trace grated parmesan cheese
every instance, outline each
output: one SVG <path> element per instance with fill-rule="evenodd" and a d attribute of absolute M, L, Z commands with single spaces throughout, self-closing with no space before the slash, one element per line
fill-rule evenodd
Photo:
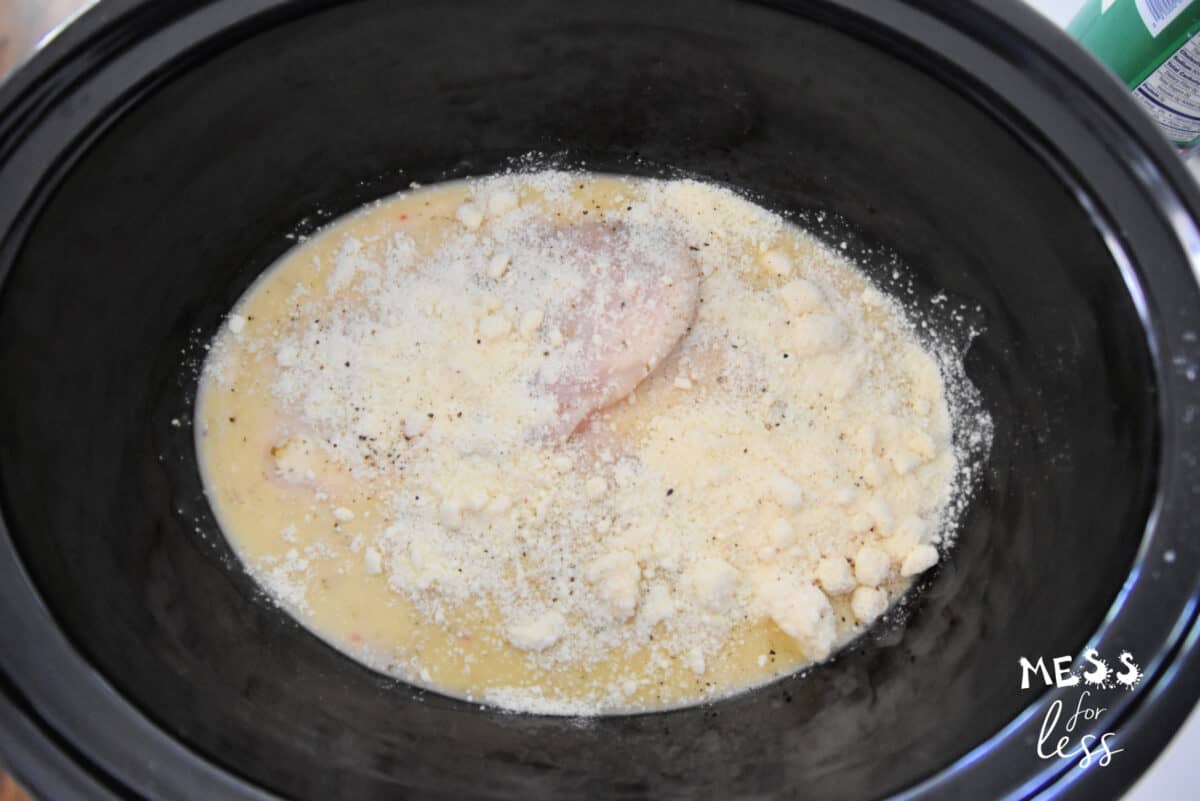
<path fill-rule="evenodd" d="M 426 188 L 381 204 L 307 241 L 247 293 L 212 346 L 196 425 L 208 484 L 227 533 L 269 592 L 340 647 L 382 670 L 510 708 L 567 714 L 650 707 L 710 697 L 826 657 L 885 612 L 911 578 L 934 566 L 971 467 L 958 447 L 947 382 L 957 365 L 925 350 L 897 305 L 832 250 L 731 191 L 691 181 L 622 180 L 543 171 Z M 987 419 L 976 416 L 974 440 L 987 444 Z M 234 471 L 258 458 L 263 471 Z M 259 421 L 237 431 L 224 420 Z M 352 619 L 367 633 L 337 628 Z"/>

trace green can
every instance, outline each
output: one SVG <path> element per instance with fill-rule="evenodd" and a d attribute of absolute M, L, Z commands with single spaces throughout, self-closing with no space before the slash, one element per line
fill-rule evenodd
<path fill-rule="evenodd" d="M 1134 97 L 1155 121 L 1166 136 L 1181 150 L 1190 151 L 1200 146 L 1200 37 L 1193 37 L 1200 28 L 1200 0 L 1088 0 L 1066 29 L 1070 34 L 1118 75 L 1132 91 Z"/>

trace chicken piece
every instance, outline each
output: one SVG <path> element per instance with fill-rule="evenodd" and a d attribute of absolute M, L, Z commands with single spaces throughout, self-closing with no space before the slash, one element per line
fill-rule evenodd
<path fill-rule="evenodd" d="M 541 381 L 557 400 L 558 414 L 552 435 L 568 438 L 588 416 L 626 397 L 671 354 L 696 318 L 700 294 L 700 272 L 681 236 L 665 226 L 582 224 L 562 231 L 570 246 L 566 259 L 589 277 L 587 288 L 556 307 L 548 319 L 564 339 L 542 370 Z"/>

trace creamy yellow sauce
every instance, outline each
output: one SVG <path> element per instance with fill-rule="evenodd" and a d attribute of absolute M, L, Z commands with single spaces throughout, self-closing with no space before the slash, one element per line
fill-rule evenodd
<path fill-rule="evenodd" d="M 821 282 L 831 308 L 852 308 L 860 318 L 851 325 L 852 358 L 819 353 L 804 361 L 813 379 L 827 388 L 821 398 L 849 409 L 877 391 L 876 380 L 895 395 L 878 427 L 817 408 L 817 394 L 804 395 L 805 415 L 834 414 L 830 430 L 855 445 L 851 455 L 834 435 L 821 444 L 851 469 L 830 475 L 846 475 L 844 498 L 813 480 L 803 486 L 804 501 L 789 508 L 785 485 L 746 501 L 740 529 L 713 529 L 713 551 L 739 575 L 734 615 L 719 645 L 699 657 L 689 650 L 667 653 L 653 641 L 621 640 L 620 631 L 647 610 L 647 587 L 671 573 L 629 534 L 629 552 L 638 555 L 636 616 L 603 624 L 614 645 L 586 651 L 584 658 L 553 657 L 584 625 L 568 615 L 566 633 L 545 648 L 516 646 L 502 599 L 439 597 L 436 611 L 421 599 L 444 585 L 393 587 L 394 559 L 414 559 L 378 551 L 375 538 L 396 520 L 396 495 L 430 493 L 425 478 L 384 466 L 357 474 L 324 449 L 301 459 L 301 480 L 289 480 L 280 467 L 287 448 L 316 436 L 281 402 L 277 388 L 284 359 L 277 344 L 362 303 L 368 289 L 355 277 L 335 278 L 348 240 L 362 243 L 363 263 L 386 264 L 391 236 L 403 231 L 415 249 L 405 270 L 420 272 L 424 260 L 465 231 L 486 237 L 493 222 L 483 195 L 486 184 L 458 182 L 414 190 L 373 205 L 337 222 L 292 249 L 247 291 L 214 344 L 202 378 L 196 412 L 196 441 L 208 497 L 227 538 L 247 568 L 294 617 L 333 646 L 386 673 L 449 694 L 533 711 L 612 712 L 680 705 L 715 697 L 797 670 L 828 654 L 784 632 L 757 598 L 756 570 L 774 576 L 786 558 L 810 571 L 820 555 L 847 562 L 852 572 L 864 543 L 891 557 L 877 591 L 864 586 L 865 607 L 872 597 L 890 604 L 912 580 L 902 573 L 918 544 L 936 541 L 950 495 L 956 457 L 950 447 L 951 420 L 937 363 L 917 345 L 898 310 L 886 302 L 850 264 L 792 225 L 763 225 L 770 242 L 740 241 L 731 233 L 724 245 L 738 252 L 699 279 L 702 305 L 691 336 L 717 326 L 730 292 L 745 292 L 749 317 L 799 276 Z M 770 451 L 773 465 L 785 464 L 801 403 L 787 405 L 788 415 L 770 424 L 792 386 L 804 387 L 804 373 L 794 379 L 789 371 L 801 357 L 787 352 L 792 331 L 780 328 L 783 343 L 759 371 L 782 398 L 763 406 L 764 424 L 729 434 L 746 447 L 714 445 L 723 430 L 683 447 L 667 433 L 673 411 L 717 401 L 739 351 L 686 355 L 686 374 L 677 353 L 655 366 L 633 394 L 595 417 L 597 449 L 616 443 L 638 459 L 638 442 L 656 436 L 663 445 L 639 458 L 671 486 L 662 494 L 666 522 L 688 520 L 689 531 L 703 523 L 674 509 L 705 495 L 705 505 L 755 467 L 748 460 Z M 511 177 L 506 184 L 524 209 L 536 207 L 547 225 L 644 216 L 646 194 L 661 184 L 586 174 L 548 184 Z M 553 332 L 522 337 L 520 313 L 510 313 L 512 332 L 501 334 L 496 358 L 538 359 Z M 834 650 L 861 630 L 879 610 L 856 615 L 851 592 L 827 592 L 836 627 Z M 426 414 L 439 431 L 456 426 L 493 388 L 465 381 L 464 409 L 438 408 Z M 697 604 L 714 582 L 691 567 L 690 577 L 670 579 L 675 608 Z M 490 496 L 485 511 L 471 511 L 469 494 L 462 495 L 463 513 L 472 520 L 492 509 L 507 477 L 484 471 Z M 459 511 L 459 502 L 405 499 L 417 511 L 429 503 L 430 526 Z M 712 199 L 700 188 L 683 188 L 670 207 L 683 215 Z M 558 443 L 533 437 L 512 439 L 553 464 Z M 774 521 L 790 520 L 799 543 L 776 548 L 771 539 Z M 585 569 L 571 574 L 580 592 L 609 591 L 603 576 L 589 585 Z M 749 351 L 771 334 L 759 329 L 731 333 Z M 519 280 L 521 253 L 511 253 L 511 264 L 496 282 Z M 722 196 L 731 214 L 758 214 L 747 202 Z M 564 475 L 590 468 L 575 451 Z M 424 335 L 419 321 L 398 322 L 414 339 Z M 611 472 L 602 472 L 610 495 L 622 498 Z M 424 435 L 393 437 L 403 447 L 414 448 Z M 734 477 L 721 474 L 721 464 L 690 463 L 708 457 L 729 465 Z M 438 365 L 413 365 L 414 375 L 435 375 Z M 858 342 L 883 342 L 869 359 Z M 506 529 L 532 527 L 530 512 Z M 875 379 L 879 363 L 899 376 Z M 484 219 L 473 220 L 463 206 L 480 209 Z M 517 521 L 522 497 L 515 497 L 512 516 Z"/>

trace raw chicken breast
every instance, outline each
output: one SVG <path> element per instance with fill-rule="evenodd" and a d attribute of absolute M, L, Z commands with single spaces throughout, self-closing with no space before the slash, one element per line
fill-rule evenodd
<path fill-rule="evenodd" d="M 699 302 L 699 271 L 685 241 L 675 231 L 660 225 L 624 225 L 584 224 L 561 231 L 568 244 L 567 262 L 576 269 L 583 269 L 589 278 L 587 288 L 555 309 L 550 320 L 563 337 L 562 346 L 550 357 L 541 374 L 542 382 L 558 401 L 558 418 L 551 435 L 568 438 L 587 416 L 624 398 L 669 355 L 694 322 Z"/>

